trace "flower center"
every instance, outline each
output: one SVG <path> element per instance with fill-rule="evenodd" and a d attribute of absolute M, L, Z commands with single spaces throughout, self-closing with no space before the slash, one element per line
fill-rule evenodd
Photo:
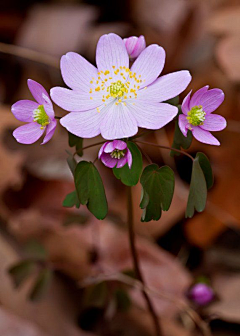
<path fill-rule="evenodd" d="M 39 105 L 38 108 L 33 111 L 33 121 L 36 122 L 41 125 L 41 129 L 42 129 L 47 125 L 50 123 L 49 118 L 45 110 L 43 105 Z"/>
<path fill-rule="evenodd" d="M 191 109 L 188 113 L 187 119 L 190 124 L 194 126 L 196 126 L 203 125 L 203 121 L 204 123 L 206 113 L 203 110 L 201 104 L 200 106 L 196 106 Z"/>
<path fill-rule="evenodd" d="M 125 152 L 124 150 L 120 150 L 116 149 L 112 151 L 110 155 L 111 157 L 116 159 L 120 159 L 125 156 Z"/>
<path fill-rule="evenodd" d="M 116 98 L 120 98 L 126 93 L 128 93 L 128 89 L 126 84 L 125 86 L 119 79 L 118 81 L 113 83 L 109 86 L 108 85 L 107 90 L 112 97 Z"/>

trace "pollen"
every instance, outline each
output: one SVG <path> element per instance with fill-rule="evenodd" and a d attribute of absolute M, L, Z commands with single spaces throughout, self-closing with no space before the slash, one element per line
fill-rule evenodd
<path fill-rule="evenodd" d="M 205 118 L 206 113 L 203 110 L 201 104 L 200 106 L 196 106 L 191 109 L 188 113 L 188 116 L 186 118 L 188 121 L 192 126 L 198 126 L 203 125 Z"/>
<path fill-rule="evenodd" d="M 38 108 L 33 111 L 33 121 L 36 122 L 41 125 L 41 129 L 42 129 L 50 123 L 49 118 L 45 110 L 43 105 L 39 105 Z"/>
<path fill-rule="evenodd" d="M 111 157 L 113 158 L 120 159 L 125 156 L 126 152 L 126 150 L 120 150 L 117 149 L 113 150 L 110 154 Z"/>

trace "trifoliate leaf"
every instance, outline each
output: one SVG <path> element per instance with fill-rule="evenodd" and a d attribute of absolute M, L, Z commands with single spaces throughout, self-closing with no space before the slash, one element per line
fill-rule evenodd
<path fill-rule="evenodd" d="M 75 147 L 76 149 L 76 153 L 81 157 L 83 154 L 83 149 L 82 151 L 83 145 L 83 138 L 78 137 L 75 135 L 69 132 L 68 131 L 69 142 L 69 146 L 71 147 Z"/>
<path fill-rule="evenodd" d="M 116 178 L 120 179 L 122 183 L 128 186 L 133 186 L 137 184 L 139 180 L 142 170 L 143 165 L 141 152 L 136 144 L 132 142 L 128 141 L 127 145 L 132 155 L 132 166 L 130 170 L 127 164 L 124 167 L 120 168 L 113 168 L 113 172 Z"/>
<path fill-rule="evenodd" d="M 206 180 L 207 186 L 208 190 L 209 189 L 213 186 L 214 180 L 213 174 L 212 170 L 211 165 L 207 157 L 204 153 L 199 152 L 199 153 L 195 156 L 199 158 L 199 163 L 204 174 Z"/>
<path fill-rule="evenodd" d="M 39 300 L 47 291 L 50 285 L 52 279 L 53 273 L 51 269 L 46 268 L 42 270 L 38 276 L 36 281 L 35 284 L 34 284 L 29 296 L 30 300 L 35 301 Z"/>
<path fill-rule="evenodd" d="M 29 260 L 25 260 L 18 263 L 11 267 L 8 271 L 11 276 L 13 281 L 16 288 L 20 286 L 28 277 L 36 271 L 36 265 L 34 261 Z"/>
<path fill-rule="evenodd" d="M 192 140 L 192 132 L 189 130 L 187 134 L 187 137 L 184 136 L 181 131 L 178 124 L 178 120 L 176 120 L 175 123 L 174 139 L 172 145 L 172 147 L 180 150 L 181 148 L 186 149 L 187 149 L 190 147 Z M 170 153 L 171 156 L 180 155 L 180 154 L 172 150 Z"/>
<path fill-rule="evenodd" d="M 80 204 L 87 205 L 89 210 L 96 218 L 100 219 L 104 219 L 107 215 L 108 207 L 104 187 L 100 176 L 97 169 L 92 162 L 82 161 L 77 164 L 74 176 L 76 190 Z"/>
<path fill-rule="evenodd" d="M 66 195 L 66 196 L 62 204 L 64 207 L 68 207 L 70 208 L 76 206 L 74 207 L 79 208 L 80 206 L 80 204 L 77 193 L 74 189 L 74 191 Z"/>
<path fill-rule="evenodd" d="M 207 196 L 207 185 L 205 177 L 199 161 L 200 161 L 199 156 L 196 156 L 196 157 L 193 162 L 192 173 L 191 177 L 190 188 L 187 206 L 185 216 L 190 218 L 194 215 L 194 211 L 202 212 L 204 209 L 206 204 Z M 208 177 L 209 181 L 209 185 L 211 184 L 210 182 L 210 178 Z M 200 154 L 200 158 L 202 159 L 202 163 L 203 161 L 201 155 Z"/>
<path fill-rule="evenodd" d="M 170 207 L 174 191 L 174 186 L 175 182 L 173 170 L 167 166 L 159 168 L 157 164 L 151 164 L 145 168 L 142 174 L 140 181 L 142 185 L 143 189 L 143 193 L 140 205 L 141 208 L 144 209 L 141 220 L 147 222 L 153 220 L 160 220 L 162 210 L 167 211 Z"/>

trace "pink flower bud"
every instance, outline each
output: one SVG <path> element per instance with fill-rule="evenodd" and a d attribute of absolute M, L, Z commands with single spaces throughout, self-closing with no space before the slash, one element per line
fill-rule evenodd
<path fill-rule="evenodd" d="M 211 287 L 204 283 L 196 283 L 190 290 L 188 296 L 193 302 L 200 306 L 203 306 L 209 304 L 214 298 L 214 293 Z"/>
<path fill-rule="evenodd" d="M 130 59 L 134 59 L 138 57 L 142 51 L 146 48 L 146 42 L 144 36 L 141 35 L 140 37 L 132 36 L 123 40 L 125 44 Z"/>

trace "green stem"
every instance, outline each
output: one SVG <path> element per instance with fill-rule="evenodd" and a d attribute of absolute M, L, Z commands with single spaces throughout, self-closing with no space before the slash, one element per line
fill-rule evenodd
<path fill-rule="evenodd" d="M 194 159 L 191 155 L 184 151 L 180 150 L 170 147 L 156 144 L 149 142 L 135 140 L 135 142 L 146 145 L 148 145 L 160 148 L 174 151 L 182 154 L 189 157 L 193 162 L 194 160 Z"/>
<path fill-rule="evenodd" d="M 145 283 L 141 272 L 139 264 L 138 256 L 135 243 L 135 237 L 133 219 L 133 211 L 132 196 L 132 192 L 131 187 L 127 187 L 127 198 L 128 220 L 128 228 L 130 247 L 133 262 L 135 274 L 137 278 L 142 284 L 145 287 Z M 143 287 L 142 292 L 142 294 L 152 318 L 155 327 L 156 335 L 156 336 L 160 336 L 162 335 L 159 322 L 159 319 L 155 311 L 154 307 L 148 294 Z"/>

